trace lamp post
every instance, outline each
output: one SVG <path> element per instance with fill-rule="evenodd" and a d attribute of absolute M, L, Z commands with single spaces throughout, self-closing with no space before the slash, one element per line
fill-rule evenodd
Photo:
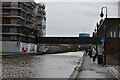
<path fill-rule="evenodd" d="M 103 43 L 104 48 L 103 55 L 103 65 L 106 65 L 106 47 L 105 49 L 106 43 L 106 26 L 102 26 L 104 27 L 104 35 L 105 41 Z"/>
<path fill-rule="evenodd" d="M 97 54 L 96 52 L 96 57 L 98 57 L 98 28 L 99 26 L 97 22 L 96 27 L 96 48 Z"/>
<path fill-rule="evenodd" d="M 101 12 L 100 17 L 102 18 L 104 16 L 103 11 L 103 9 L 106 9 L 106 19 L 107 17 L 107 6 L 106 8 L 105 6 L 101 8 Z"/>
<path fill-rule="evenodd" d="M 106 39 L 105 41 L 106 37 L 106 26 L 104 26 L 104 35 L 103 33 L 104 40 L 102 44 L 103 44 L 103 49 L 104 47 L 103 52 L 103 65 L 106 65 L 106 51 L 105 46 L 106 44 L 105 43 Z M 103 9 L 106 9 L 106 13 L 105 18 L 107 18 L 107 6 L 106 8 L 105 6 L 101 8 L 101 12 L 100 17 L 102 18 L 104 16 L 103 11 Z"/>

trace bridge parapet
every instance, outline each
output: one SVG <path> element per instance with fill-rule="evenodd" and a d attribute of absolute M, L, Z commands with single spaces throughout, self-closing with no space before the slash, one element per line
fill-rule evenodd
<path fill-rule="evenodd" d="M 37 37 L 36 39 L 36 43 L 50 44 L 99 44 L 97 43 L 101 44 L 100 43 L 99 39 L 98 39 L 94 37 Z"/>

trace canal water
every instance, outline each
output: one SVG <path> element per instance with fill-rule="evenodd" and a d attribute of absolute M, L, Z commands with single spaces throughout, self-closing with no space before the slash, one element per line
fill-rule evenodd
<path fill-rule="evenodd" d="M 73 71 L 75 66 L 76 66 L 78 61 L 79 61 L 83 54 L 83 52 L 69 52 L 67 53 L 53 54 L 37 55 L 27 55 L 15 57 L 3 57 L 2 60 L 2 77 L 5 78 L 69 78 Z"/>

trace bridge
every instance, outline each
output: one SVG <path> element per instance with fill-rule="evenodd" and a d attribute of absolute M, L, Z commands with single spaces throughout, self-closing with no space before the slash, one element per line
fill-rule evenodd
<path fill-rule="evenodd" d="M 36 43 L 50 44 L 97 44 L 101 42 L 97 39 L 99 38 L 91 37 L 37 37 L 36 39 Z"/>
<path fill-rule="evenodd" d="M 35 41 L 36 43 L 45 44 L 101 44 L 100 38 L 94 37 L 37 37 Z M 111 41 L 116 42 L 120 42 L 120 38 L 111 38 L 107 37 L 106 39 L 106 43 Z"/>

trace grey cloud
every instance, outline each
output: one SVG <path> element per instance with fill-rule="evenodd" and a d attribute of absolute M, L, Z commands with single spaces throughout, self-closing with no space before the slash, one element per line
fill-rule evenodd
<path fill-rule="evenodd" d="M 101 7 L 103 6 L 107 6 L 109 10 L 109 14 L 107 15 L 112 16 L 117 16 L 118 13 L 117 12 L 118 8 L 117 3 L 112 2 L 106 3 L 90 2 L 86 2 L 70 3 L 58 3 L 52 2 L 54 3 L 49 3 L 45 4 L 47 5 L 47 10 L 46 8 L 47 14 L 47 35 L 75 35 L 77 36 L 80 32 L 84 32 L 84 28 L 86 31 L 86 32 L 91 33 L 92 33 L 92 32 L 94 28 L 96 23 L 100 18 L 99 16 Z"/>

